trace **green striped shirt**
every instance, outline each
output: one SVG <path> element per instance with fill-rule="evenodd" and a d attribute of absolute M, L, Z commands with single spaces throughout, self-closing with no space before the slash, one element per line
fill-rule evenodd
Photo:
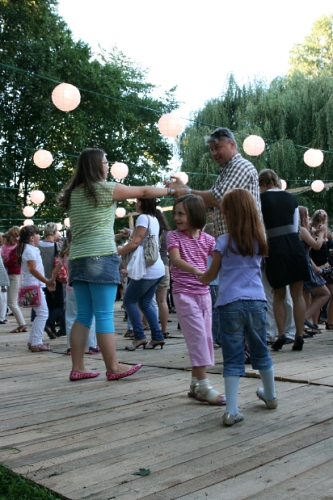
<path fill-rule="evenodd" d="M 75 188 L 71 194 L 69 213 L 70 225 L 72 232 L 72 241 L 69 260 L 71 260 L 83 257 L 109 255 L 117 252 L 114 236 L 114 226 L 115 210 L 116 204 L 113 200 L 114 182 L 99 182 L 95 184 L 98 201 L 98 206 L 94 208 L 94 201 L 86 198 L 83 187 Z"/>

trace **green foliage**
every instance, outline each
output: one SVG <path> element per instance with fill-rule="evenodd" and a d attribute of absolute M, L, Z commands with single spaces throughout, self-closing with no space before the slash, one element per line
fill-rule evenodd
<path fill-rule="evenodd" d="M 45 488 L 39 486 L 28 479 L 14 473 L 2 465 L 0 463 L 0 500 L 60 500 L 60 498 Z"/>
<path fill-rule="evenodd" d="M 314 22 L 310 36 L 306 36 L 302 44 L 295 44 L 290 54 L 290 58 L 291 74 L 298 71 L 309 77 L 313 77 L 323 75 L 333 75 L 333 14 L 329 15 L 324 15 Z"/>
<path fill-rule="evenodd" d="M 27 203 L 29 191 L 40 188 L 47 195 L 44 204 L 38 208 L 33 220 L 60 220 L 62 213 L 55 208 L 55 196 L 74 171 L 77 156 L 85 147 L 98 147 L 105 150 L 111 163 L 121 161 L 129 165 L 130 173 L 125 182 L 134 185 L 155 184 L 161 180 L 161 167 L 165 170 L 172 153 L 170 146 L 158 131 L 156 124 L 159 117 L 177 108 L 172 89 L 159 99 L 153 98 L 154 86 L 146 81 L 146 72 L 115 49 L 109 54 L 103 52 L 93 60 L 90 47 L 81 41 L 74 42 L 71 33 L 62 19 L 56 13 L 57 2 L 52 0 L 0 0 L 0 49 L 1 55 L 0 78 L 0 163 L 1 187 L 17 188 L 13 190 L 0 189 L 0 202 L 3 218 L 10 218 L 3 225 L 8 227 L 23 220 L 22 209 Z M 60 82 L 69 82 L 81 89 L 81 105 L 73 112 L 65 113 L 54 107 L 50 97 L 53 89 Z M 32 161 L 33 153 L 42 148 L 49 150 L 55 158 L 52 166 L 44 170 L 37 168 Z"/>

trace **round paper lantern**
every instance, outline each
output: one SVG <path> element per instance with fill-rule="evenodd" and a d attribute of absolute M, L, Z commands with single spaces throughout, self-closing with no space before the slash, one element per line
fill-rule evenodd
<path fill-rule="evenodd" d="M 119 207 L 118 207 L 115 212 L 117 217 L 124 217 L 126 213 L 126 212 L 125 208 Z"/>
<path fill-rule="evenodd" d="M 324 155 L 322 151 L 317 149 L 310 149 L 304 153 L 304 161 L 308 166 L 312 167 L 316 167 L 320 166 L 323 162 L 324 158 Z"/>
<path fill-rule="evenodd" d="M 246 153 L 251 156 L 257 156 L 261 154 L 265 149 L 265 142 L 260 136 L 254 135 L 250 135 L 244 140 L 243 144 L 243 148 Z"/>
<path fill-rule="evenodd" d="M 33 225 L 33 220 L 29 219 L 25 219 L 27 220 L 24 220 L 23 225 L 26 226 Z"/>
<path fill-rule="evenodd" d="M 43 192 L 39 190 L 35 190 L 30 193 L 30 198 L 32 202 L 36 204 L 40 204 L 45 200 L 45 196 Z"/>
<path fill-rule="evenodd" d="M 64 224 L 66 227 L 70 227 L 70 218 L 68 217 L 64 219 Z"/>
<path fill-rule="evenodd" d="M 117 179 L 121 179 L 125 178 L 128 174 L 129 170 L 127 165 L 123 163 L 119 162 L 117 162 L 112 165 L 110 170 L 113 177 Z"/>
<path fill-rule="evenodd" d="M 324 188 L 325 187 L 323 181 L 319 180 L 317 180 L 312 182 L 311 187 L 314 192 L 321 192 Z"/>
<path fill-rule="evenodd" d="M 287 188 L 287 184 L 285 180 L 281 179 L 281 189 L 284 190 Z"/>
<path fill-rule="evenodd" d="M 62 225 L 61 223 L 56 223 L 57 229 L 59 231 L 61 231 L 63 226 Z"/>
<path fill-rule="evenodd" d="M 187 184 L 188 180 L 189 179 L 187 174 L 184 172 L 177 172 L 171 177 L 175 177 L 178 178 L 185 184 Z"/>
<path fill-rule="evenodd" d="M 180 118 L 175 115 L 169 114 L 164 114 L 158 121 L 158 128 L 161 134 L 169 138 L 173 138 L 180 134 L 183 130 L 183 126 L 182 121 Z"/>
<path fill-rule="evenodd" d="M 33 157 L 33 160 L 36 166 L 40 168 L 48 168 L 51 164 L 53 160 L 52 154 L 49 151 L 41 149 L 41 150 L 36 151 Z"/>
<path fill-rule="evenodd" d="M 57 86 L 54 89 L 51 96 L 53 104 L 59 109 L 66 112 L 74 110 L 80 103 L 81 97 L 79 90 L 74 86 L 70 84 L 66 83 L 62 83 Z"/>
<path fill-rule="evenodd" d="M 128 203 L 130 203 L 131 204 L 136 202 L 136 199 L 132 198 L 134 199 L 129 198 L 131 199 L 127 199 Z"/>
<path fill-rule="evenodd" d="M 28 206 L 24 207 L 23 211 L 23 215 L 26 217 L 32 217 L 34 214 L 35 213 L 35 209 L 31 206 Z"/>

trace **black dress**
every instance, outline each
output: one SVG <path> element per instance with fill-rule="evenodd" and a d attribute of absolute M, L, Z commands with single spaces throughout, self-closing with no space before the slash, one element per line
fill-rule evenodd
<path fill-rule="evenodd" d="M 263 217 L 266 230 L 269 252 L 266 261 L 266 272 L 268 281 L 273 289 L 278 289 L 299 281 L 306 281 L 310 279 L 308 264 L 305 253 L 298 232 L 298 204 L 295 196 L 287 192 L 280 190 L 269 190 L 261 194 L 261 201 Z"/>

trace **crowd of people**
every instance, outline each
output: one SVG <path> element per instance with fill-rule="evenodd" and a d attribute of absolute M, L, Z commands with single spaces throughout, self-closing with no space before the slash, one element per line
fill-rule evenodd
<path fill-rule="evenodd" d="M 133 375 L 142 367 L 141 363 L 129 367 L 118 362 L 114 332 L 114 304 L 120 282 L 124 284 L 123 305 L 128 323 L 126 336 L 131 340 L 125 350 L 163 348 L 169 335 L 167 331 L 169 309 L 168 294 L 172 287 L 172 299 L 193 367 L 187 396 L 209 404 L 227 407 L 222 419 L 223 425 L 230 426 L 245 419 L 238 409 L 239 377 L 245 374 L 244 363 L 251 362 L 253 368 L 259 371 L 263 386 L 257 389 L 256 395 L 270 409 L 277 408 L 273 365 L 268 346 L 277 351 L 291 341 L 293 351 L 303 350 L 304 339 L 319 333 L 318 323 L 326 313 L 325 329 L 333 331 L 333 284 L 332 263 L 333 243 L 325 211 L 317 210 L 310 219 L 307 207 L 298 207 L 296 196 L 281 190 L 281 181 L 274 171 L 267 169 L 258 174 L 253 165 L 239 154 L 235 137 L 229 129 L 220 127 L 205 139 L 215 161 L 222 169 L 212 189 L 205 191 L 193 190 L 178 178 L 166 183 L 165 187 L 132 186 L 106 181 L 109 163 L 103 150 L 87 149 L 80 154 L 74 174 L 57 198 L 58 205 L 69 215 L 71 227 L 64 239 L 60 237 L 54 223 L 45 224 L 42 241 L 37 226 L 12 227 L 2 237 L 0 276 L 1 284 L 0 324 L 5 322 L 4 305 L 14 316 L 18 326 L 10 333 L 27 332 L 28 328 L 18 304 L 19 287 L 23 285 L 38 285 L 41 289 L 41 301 L 33 310 L 28 345 L 30 352 L 51 351 L 50 344 L 43 341 L 44 330 L 51 339 L 63 334 L 67 336 L 67 353 L 72 357 L 71 381 L 97 377 L 101 374 L 86 368 L 84 354 L 101 352 L 109 381 Z M 113 228 L 116 202 L 136 197 L 137 218 L 134 230 L 123 229 L 116 239 Z M 207 367 L 214 365 L 214 347 L 222 346 L 225 396 L 214 388 L 207 377 Z M 175 229 L 171 229 L 162 212 L 157 209 L 156 198 L 174 197 L 173 218 Z M 68 269 L 67 284 L 62 283 L 58 275 L 63 268 Z M 117 247 L 117 238 L 128 238 L 128 243 Z M 146 338 L 146 329 L 150 329 L 151 339 Z"/>

